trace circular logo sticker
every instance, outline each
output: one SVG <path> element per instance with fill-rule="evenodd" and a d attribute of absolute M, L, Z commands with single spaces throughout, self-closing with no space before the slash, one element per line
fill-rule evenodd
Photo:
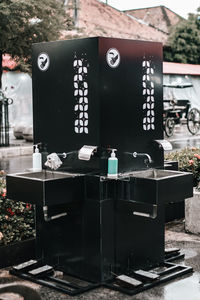
<path fill-rule="evenodd" d="M 50 64 L 50 60 L 48 54 L 44 53 L 40 53 L 42 54 L 39 54 L 37 61 L 38 67 L 41 71 L 46 71 L 48 68 Z"/>
<path fill-rule="evenodd" d="M 119 66 L 120 62 L 120 55 L 119 51 L 115 48 L 112 48 L 108 50 L 106 54 L 106 58 L 107 62 L 110 67 L 115 68 Z"/>

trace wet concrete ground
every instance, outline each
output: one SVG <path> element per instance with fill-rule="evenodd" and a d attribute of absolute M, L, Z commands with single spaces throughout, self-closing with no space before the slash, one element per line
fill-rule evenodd
<path fill-rule="evenodd" d="M 175 128 L 173 136 L 169 138 L 165 136 L 165 140 L 166 138 L 171 143 L 173 147 L 173 151 L 187 147 L 200 147 L 200 132 L 195 135 L 192 135 L 188 130 L 186 125 L 176 125 Z"/>
<path fill-rule="evenodd" d="M 179 247 L 185 255 L 185 259 L 177 261 L 175 263 L 187 265 L 193 267 L 194 272 L 158 286 L 133 296 L 129 296 L 103 287 L 90 291 L 78 296 L 73 297 L 53 290 L 15 277 L 8 274 L 8 270 L 4 269 L 0 270 L 0 288 L 9 283 L 20 285 L 24 285 L 32 289 L 37 292 L 42 300 L 65 300 L 69 299 L 84 300 L 115 300 L 126 300 L 130 299 L 141 300 L 200 300 L 200 236 L 184 233 L 184 225 L 183 221 L 171 223 L 166 225 L 166 247 Z M 10 300 L 14 299 L 16 300 L 21 298 L 13 298 L 9 295 L 3 294 L 8 298 L 3 298 L 0 293 L 0 299 Z M 32 300 L 38 300 L 35 295 L 32 299 L 31 295 L 24 299 Z"/>
<path fill-rule="evenodd" d="M 0 170 L 3 170 L 7 172 L 5 173 L 16 173 L 24 171 L 29 169 L 32 168 L 32 156 L 30 155 L 24 155 L 26 156 L 21 156 L 5 158 L 4 159 L 0 161 Z"/>
<path fill-rule="evenodd" d="M 33 146 L 32 142 L 28 142 L 24 140 L 20 139 L 15 139 L 11 134 L 10 141 L 10 146 L 8 147 L 0 147 L 0 170 L 4 170 L 7 173 L 15 173 L 27 170 L 28 169 L 32 168 L 32 150 Z"/>

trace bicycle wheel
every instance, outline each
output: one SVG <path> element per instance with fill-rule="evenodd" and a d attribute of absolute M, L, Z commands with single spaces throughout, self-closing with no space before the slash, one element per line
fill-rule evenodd
<path fill-rule="evenodd" d="M 170 137 L 172 136 L 174 132 L 175 122 L 173 118 L 168 117 L 165 122 L 164 129 L 167 136 Z"/>
<path fill-rule="evenodd" d="M 194 135 L 199 131 L 200 127 L 200 112 L 197 108 L 193 108 L 188 112 L 187 121 L 187 127 L 190 133 Z"/>

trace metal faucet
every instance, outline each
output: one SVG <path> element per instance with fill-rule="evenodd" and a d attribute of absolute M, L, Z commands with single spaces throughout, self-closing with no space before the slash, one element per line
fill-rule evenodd
<path fill-rule="evenodd" d="M 147 165 L 153 163 L 153 161 L 150 155 L 146 153 L 140 153 L 134 152 L 133 151 L 132 156 L 135 158 L 143 156 L 147 158 L 147 163 L 145 159 L 145 162 L 147 166 L 149 166 Z"/>

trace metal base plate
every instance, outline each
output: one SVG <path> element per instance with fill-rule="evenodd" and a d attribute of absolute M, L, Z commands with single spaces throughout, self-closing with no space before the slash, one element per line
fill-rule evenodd
<path fill-rule="evenodd" d="M 113 279 L 103 283 L 103 286 L 111 289 L 116 290 L 129 295 L 134 295 L 145 290 L 152 288 L 160 284 L 176 278 L 180 276 L 184 275 L 193 271 L 194 270 L 190 267 L 174 264 L 167 261 L 158 267 L 148 270 L 130 271 L 129 274 L 125 274 L 117 276 Z M 98 283 L 88 282 L 62 273 L 62 276 L 56 276 L 56 270 L 52 275 L 52 267 L 45 265 L 41 265 L 41 263 L 36 264 L 34 263 L 31 269 L 32 259 L 31 263 L 27 262 L 14 267 L 10 270 L 10 274 L 20 277 L 20 278 L 34 282 L 65 293 L 72 296 L 80 294 L 98 287 L 102 285 L 102 283 Z M 135 284 L 136 282 L 141 284 Z"/>
<path fill-rule="evenodd" d="M 130 295 L 134 295 L 141 292 L 154 287 L 162 283 L 164 283 L 168 281 L 191 272 L 194 270 L 190 267 L 174 264 L 167 262 L 166 261 L 163 265 L 153 269 L 147 271 L 150 273 L 155 274 L 160 276 L 155 280 L 150 280 L 149 276 L 148 275 L 145 279 L 140 276 L 139 280 L 143 283 L 140 286 L 136 287 L 129 287 L 127 288 L 120 284 L 118 280 L 115 279 L 104 283 L 104 286 L 111 289 Z M 128 274 L 129 277 L 137 280 L 138 278 L 136 272 L 131 272 L 133 273 Z"/>
<path fill-rule="evenodd" d="M 25 264 L 20 264 L 19 267 L 15 266 L 10 270 L 10 274 L 17 276 L 23 279 L 28 280 L 47 287 L 52 288 L 59 291 L 67 294 L 73 296 L 77 295 L 90 290 L 96 288 L 101 285 L 97 283 L 88 282 L 62 273 L 57 270 L 52 273 L 53 268 L 51 266 L 43 265 L 39 263 L 31 269 L 28 262 L 23 263 Z M 63 274 L 57 277 L 55 273 Z"/>

